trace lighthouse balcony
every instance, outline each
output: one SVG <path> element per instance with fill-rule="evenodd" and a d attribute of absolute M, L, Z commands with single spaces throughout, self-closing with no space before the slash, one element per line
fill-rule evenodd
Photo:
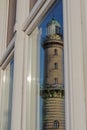
<path fill-rule="evenodd" d="M 40 88 L 40 95 L 44 98 L 64 98 L 64 86 L 62 85 L 58 85 L 60 84 L 53 86 L 55 85 L 48 85 L 50 86 L 46 85 L 48 86 L 44 85 L 43 88 Z"/>

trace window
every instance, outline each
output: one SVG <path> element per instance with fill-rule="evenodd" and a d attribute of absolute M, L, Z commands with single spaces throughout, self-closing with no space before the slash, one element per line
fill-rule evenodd
<path fill-rule="evenodd" d="M 58 83 L 61 83 L 61 87 L 64 84 L 62 79 L 63 77 L 63 62 L 60 61 L 63 61 L 63 55 L 62 57 L 63 51 L 63 40 L 61 36 L 63 33 L 60 36 L 59 32 L 60 28 L 62 30 L 63 26 L 62 5 L 62 0 L 56 0 L 56 1 L 52 7 L 46 14 L 46 15 L 43 19 L 39 25 L 39 41 L 40 47 L 39 52 L 40 50 L 40 56 L 39 60 L 40 60 L 39 64 L 40 74 L 39 73 L 40 81 L 39 79 L 40 83 L 39 86 L 38 86 L 40 90 L 39 104 L 40 116 L 40 124 L 37 126 L 40 126 L 40 130 L 43 130 L 45 127 L 45 123 L 47 124 L 46 127 L 47 130 L 50 129 L 55 128 L 53 129 L 58 129 L 59 127 L 59 123 L 55 118 L 57 119 L 58 115 L 60 115 L 59 120 L 63 120 L 60 122 L 64 122 L 65 118 L 64 117 L 65 108 L 64 110 L 64 98 L 63 98 L 59 96 L 59 92 L 62 93 L 61 88 L 59 88 Z M 62 127 L 62 129 L 63 130 L 65 130 L 65 124 L 62 126 L 60 123 L 60 127 Z M 58 50 L 60 50 L 60 55 L 58 55 Z M 56 115 L 54 109 L 54 108 L 56 108 Z M 59 69 L 58 71 L 58 68 L 60 66 L 61 66 Z M 55 103 L 56 101 L 56 105 L 54 105 Z M 63 104 L 62 106 L 59 104 Z M 48 75 L 48 77 L 45 76 Z M 48 85 L 46 84 L 47 82 L 48 84 Z M 43 110 L 44 108 L 45 110 L 45 111 Z M 49 59 L 50 56 L 50 61 Z M 48 29 L 48 33 L 47 31 Z M 62 108 L 62 112 L 61 110 Z M 51 116 L 52 114 L 52 118 Z M 57 12 L 59 13 L 56 13 Z M 56 55 L 58 56 L 55 56 Z M 63 90 L 64 92 L 64 89 Z"/>
<path fill-rule="evenodd" d="M 58 63 L 54 63 L 54 69 L 58 69 Z"/>
<path fill-rule="evenodd" d="M 58 78 L 54 78 L 54 84 L 58 84 Z"/>
<path fill-rule="evenodd" d="M 14 63 L 13 58 L 4 70 L 3 75 L 3 80 L 2 93 L 1 104 L 2 102 L 1 107 L 1 130 L 11 130 L 11 120 L 12 106 L 12 100 L 13 86 L 13 77 Z"/>
<path fill-rule="evenodd" d="M 54 128 L 57 129 L 59 128 L 59 122 L 60 121 L 56 120 L 54 122 Z"/>
<path fill-rule="evenodd" d="M 56 30 L 55 29 L 55 27 L 60 24 L 61 24 L 61 29 L 63 28 L 63 24 L 62 7 L 62 0 L 56 0 L 52 6 L 50 6 L 51 8 L 47 7 L 49 8 L 48 13 L 45 9 L 44 11 L 43 9 L 44 15 L 41 14 L 38 20 L 37 26 L 29 36 L 29 50 L 32 49 L 29 53 L 31 57 L 30 64 L 29 62 L 30 67 L 29 67 L 31 70 L 29 75 L 30 75 L 29 81 L 30 81 L 28 89 L 30 89 L 28 91 L 29 93 L 31 92 L 32 93 L 30 98 L 32 99 L 32 102 L 30 106 L 28 105 L 27 109 L 29 113 L 27 115 L 27 130 L 32 127 L 31 126 L 33 123 L 32 129 L 37 129 L 43 130 L 46 126 L 46 129 L 52 129 L 53 127 L 53 121 L 58 117 L 58 113 L 62 117 L 58 119 L 63 121 L 60 122 L 64 122 L 65 118 L 64 119 L 64 98 L 57 96 L 59 91 L 61 91 L 61 88 L 58 87 L 58 81 L 60 84 L 60 79 L 61 81 L 61 86 L 64 84 L 62 79 L 63 73 L 63 67 L 60 67 L 60 70 L 58 70 L 58 64 L 61 66 L 63 66 L 63 62 L 61 62 L 63 59 L 62 55 L 63 53 L 63 40 L 60 35 L 57 35 L 55 30 L 53 34 L 52 32 L 52 29 Z M 58 56 L 54 56 L 54 54 L 56 55 L 58 54 L 58 50 L 60 50 L 60 55 Z M 55 123 L 55 128 L 57 128 L 58 127 L 58 123 Z M 55 109 L 56 107 L 57 114 L 55 115 L 54 107 Z M 34 76 L 34 80 L 30 80 L 30 78 L 33 78 Z M 29 125 L 29 120 L 31 118 L 32 118 L 30 123 Z M 35 124 L 37 123 L 37 128 L 35 128 Z M 48 2 L 46 1 L 45 0 L 43 6 L 45 6 L 45 2 Z M 34 108 L 31 114 L 30 112 L 31 112 L 32 108 Z M 65 130 L 65 126 L 63 126 L 63 130 Z M 49 33 L 47 33 L 47 31 L 49 28 Z M 35 117 L 34 119 L 33 117 L 32 119 L 34 113 Z M 29 99 L 28 97 L 27 100 L 29 103 Z M 60 108 L 60 104 L 63 104 L 61 107 Z M 40 11 L 42 12 L 42 9 L 40 9 Z M 57 101 L 56 105 L 55 107 L 55 103 Z M 37 120 L 35 120 L 36 116 L 37 118 Z M 52 17 L 55 15 L 55 18 Z M 29 114 L 30 114 L 30 118 L 29 119 Z M 33 4 L 32 8 L 34 6 Z M 29 94 L 28 93 L 28 95 L 29 98 Z M 53 108 L 51 107 L 52 105 L 53 107 Z M 50 61 L 49 59 L 50 56 Z M 38 86 L 37 84 L 38 81 Z M 37 96 L 37 101 L 36 99 Z M 50 104 L 51 101 L 51 106 Z M 36 111 L 37 108 L 37 113 Z M 52 117 L 50 116 L 53 115 Z M 61 128 L 61 123 L 60 126 Z M 35 103 L 36 101 L 36 105 Z M 61 110 L 62 108 L 62 112 Z"/>
<path fill-rule="evenodd" d="M 56 49 L 54 49 L 54 55 L 58 55 L 58 50 Z"/>

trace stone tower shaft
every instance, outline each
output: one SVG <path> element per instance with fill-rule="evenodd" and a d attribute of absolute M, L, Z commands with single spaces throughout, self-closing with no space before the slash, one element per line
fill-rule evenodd
<path fill-rule="evenodd" d="M 58 40 L 56 37 L 56 36 L 55 34 L 53 38 L 56 38 L 54 39 L 49 39 L 51 38 L 45 40 L 43 47 L 44 47 L 45 55 L 45 67 L 44 71 L 45 69 L 44 74 L 44 84 L 52 85 L 56 85 L 60 84 L 58 85 L 63 85 L 63 42 L 62 40 Z"/>
<path fill-rule="evenodd" d="M 65 119 L 64 102 L 64 94 L 63 71 L 63 41 L 60 34 L 59 35 L 60 25 L 56 20 L 52 19 L 52 21 L 48 23 L 47 28 L 48 32 L 46 37 L 43 43 L 43 46 L 45 55 L 45 59 L 44 64 L 45 64 L 44 69 L 44 85 L 42 89 L 41 90 L 41 95 L 43 99 L 43 125 L 42 123 L 43 129 L 41 130 L 64 130 L 65 128 Z"/>

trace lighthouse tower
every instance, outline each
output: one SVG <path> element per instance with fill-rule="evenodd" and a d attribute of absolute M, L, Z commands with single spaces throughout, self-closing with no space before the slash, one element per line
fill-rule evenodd
<path fill-rule="evenodd" d="M 61 29 L 61 25 L 58 22 L 58 21 L 53 18 L 47 25 L 47 34 L 45 40 L 43 42 L 43 46 L 45 54 L 45 58 L 44 65 L 45 63 L 44 74 L 44 85 L 42 90 L 41 88 L 41 95 L 43 99 L 43 120 L 42 122 L 43 130 L 64 130 L 65 128 L 64 105 L 64 91 L 63 74 L 63 42 L 62 37 L 60 33 Z"/>

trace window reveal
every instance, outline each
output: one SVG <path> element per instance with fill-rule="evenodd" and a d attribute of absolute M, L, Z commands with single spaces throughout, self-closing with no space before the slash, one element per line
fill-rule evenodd
<path fill-rule="evenodd" d="M 59 122 L 60 121 L 56 120 L 54 122 L 54 128 L 57 129 L 59 128 Z"/>

